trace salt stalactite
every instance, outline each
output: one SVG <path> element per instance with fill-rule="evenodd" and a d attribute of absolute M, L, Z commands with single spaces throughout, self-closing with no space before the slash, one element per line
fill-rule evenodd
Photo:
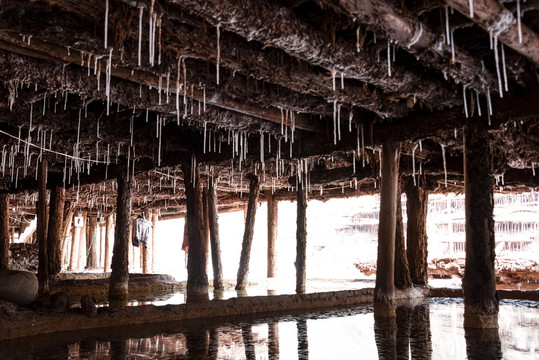
<path fill-rule="evenodd" d="M 139 7 L 139 23 L 138 42 L 138 66 L 141 66 L 141 55 L 142 35 L 142 26 L 143 10 L 143 6 Z"/>
<path fill-rule="evenodd" d="M 220 75 L 219 77 L 220 61 L 220 25 L 219 23 L 216 27 L 217 41 L 217 46 L 216 65 L 216 84 L 219 85 L 220 83 L 220 79 L 219 81 Z"/>
<path fill-rule="evenodd" d="M 535 165 L 533 161 L 532 163 L 532 173 L 534 177 L 535 175 Z"/>
<path fill-rule="evenodd" d="M 285 128 L 285 132 L 284 137 L 285 135 L 285 142 L 289 141 L 288 140 L 288 127 L 289 111 L 287 110 L 285 110 Z"/>
<path fill-rule="evenodd" d="M 362 147 L 361 152 L 362 162 L 362 166 L 365 167 L 365 149 L 364 132 L 364 127 L 362 122 L 360 127 L 361 133 L 361 141 Z"/>
<path fill-rule="evenodd" d="M 469 11 L 470 9 L 469 16 L 471 18 L 473 18 L 474 11 L 473 8 L 473 0 L 469 0 Z"/>
<path fill-rule="evenodd" d="M 498 43 L 498 42 L 497 35 L 494 39 L 494 46 L 495 64 L 498 82 L 498 87 L 500 98 L 503 98 L 503 95 L 502 80 L 499 65 Z"/>
<path fill-rule="evenodd" d="M 177 123 L 178 127 L 180 124 L 180 106 L 179 102 L 180 86 L 180 78 L 181 64 L 181 60 L 182 59 L 178 58 L 177 65 L 177 70 L 176 89 L 176 107 Z"/>
<path fill-rule="evenodd" d="M 207 121 L 204 121 L 203 139 L 203 153 L 206 153 L 206 145 L 207 129 Z"/>
<path fill-rule="evenodd" d="M 476 93 L 477 108 L 478 112 L 478 116 L 480 116 L 481 118 L 482 115 L 480 103 L 479 93 L 476 89 L 475 93 Z"/>
<path fill-rule="evenodd" d="M 47 95 L 45 92 L 43 100 L 43 108 L 42 113 L 44 117 L 45 115 L 46 109 L 46 105 Z"/>
<path fill-rule="evenodd" d="M 341 71 L 341 89 L 345 90 L 344 89 L 344 72 Z"/>
<path fill-rule="evenodd" d="M 521 13 L 520 4 L 520 0 L 518 0 L 516 1 L 517 9 L 517 21 L 518 33 L 519 43 L 522 43 L 522 37 L 521 18 Z"/>
<path fill-rule="evenodd" d="M 352 132 L 352 125 L 353 115 L 353 111 L 354 110 L 350 109 L 349 116 L 349 132 Z"/>
<path fill-rule="evenodd" d="M 75 158 L 76 156 L 75 163 L 76 167 L 78 170 L 79 160 L 79 156 L 80 136 L 80 131 L 82 110 L 80 107 L 79 109 L 78 123 L 77 134 L 77 140 L 75 150 Z"/>
<path fill-rule="evenodd" d="M 333 116 L 334 138 L 334 145 L 338 144 L 337 143 L 337 102 L 335 99 L 333 105 Z"/>
<path fill-rule="evenodd" d="M 451 32 L 451 49 L 452 59 L 452 63 L 455 63 L 455 55 L 454 38 L 454 29 L 452 29 Z"/>
<path fill-rule="evenodd" d="M 108 23 L 109 5 L 109 0 L 105 0 L 105 13 L 104 32 L 104 48 L 107 49 L 108 47 Z"/>
<path fill-rule="evenodd" d="M 106 76 L 106 90 L 107 104 L 107 108 L 106 115 L 109 116 L 110 100 L 110 87 L 111 77 L 112 57 L 112 49 L 110 49 L 109 53 L 109 57 L 107 61 Z"/>
<path fill-rule="evenodd" d="M 444 144 L 440 144 L 442 151 L 443 166 L 444 170 L 444 180 L 445 186 L 447 189 L 447 170 L 446 159 L 445 150 L 445 146 Z"/>
<path fill-rule="evenodd" d="M 447 4 L 445 7 L 445 22 L 446 38 L 446 42 L 449 46 L 451 43 L 451 35 L 449 25 L 449 7 Z"/>
<path fill-rule="evenodd" d="M 294 143 L 295 125 L 295 115 L 293 110 L 290 110 L 291 128 L 291 142 Z"/>
<path fill-rule="evenodd" d="M 158 149 L 158 166 L 160 166 L 161 160 L 161 151 L 162 135 L 162 131 L 163 119 L 158 116 L 159 130 Z"/>
<path fill-rule="evenodd" d="M 412 174 L 414 186 L 417 186 L 416 179 L 416 175 L 415 158 L 415 152 L 418 147 L 418 145 L 416 144 L 413 149 L 412 152 L 412 162 L 413 172 Z"/>
<path fill-rule="evenodd" d="M 463 94 L 464 110 L 466 118 L 468 118 L 469 117 L 468 112 L 467 100 L 466 95 L 466 91 L 467 85 L 463 84 Z"/>
<path fill-rule="evenodd" d="M 504 83 L 504 87 L 506 92 L 508 92 L 508 83 L 507 74 L 505 56 L 504 45 L 505 44 L 501 43 L 501 48 L 502 64 Z"/>
<path fill-rule="evenodd" d="M 169 71 L 166 76 L 166 90 L 165 95 L 166 93 L 166 103 L 169 104 L 169 96 L 170 90 L 169 92 L 170 80 L 170 71 Z"/>
<path fill-rule="evenodd" d="M 161 63 L 161 42 L 162 24 L 162 20 L 161 16 L 160 16 L 157 21 L 157 27 L 159 28 L 158 37 L 158 65 L 162 64 Z"/>
<path fill-rule="evenodd" d="M 487 95 L 488 113 L 487 111 L 489 124 L 490 126 L 490 116 L 494 115 L 493 114 L 492 107 L 491 99 L 489 86 L 488 88 L 487 86 Z"/>
<path fill-rule="evenodd" d="M 335 91 L 336 89 L 335 80 L 336 72 L 335 68 L 332 68 L 332 90 Z"/>
<path fill-rule="evenodd" d="M 265 167 L 264 154 L 264 134 L 262 130 L 260 132 L 260 157 L 261 167 L 264 172 Z"/>
<path fill-rule="evenodd" d="M 342 104 L 339 104 L 337 108 L 337 125 L 338 139 L 340 142 L 341 138 L 341 133 L 340 120 L 341 108 Z"/>
<path fill-rule="evenodd" d="M 391 45 L 390 41 L 388 41 L 387 46 L 387 62 L 388 72 L 388 76 L 391 77 Z"/>
<path fill-rule="evenodd" d="M 203 90 L 203 111 L 206 112 L 206 88 L 204 85 Z"/>
<path fill-rule="evenodd" d="M 162 77 L 160 73 L 158 76 L 158 105 L 161 105 L 161 101 L 162 85 Z"/>

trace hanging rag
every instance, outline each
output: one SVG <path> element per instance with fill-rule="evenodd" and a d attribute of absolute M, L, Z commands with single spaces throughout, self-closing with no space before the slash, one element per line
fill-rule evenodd
<path fill-rule="evenodd" d="M 135 231 L 134 236 L 132 240 L 132 244 L 137 247 L 141 244 L 146 248 L 148 248 L 149 239 L 150 235 L 150 230 L 153 226 L 152 222 L 146 219 L 140 214 L 135 220 Z"/>

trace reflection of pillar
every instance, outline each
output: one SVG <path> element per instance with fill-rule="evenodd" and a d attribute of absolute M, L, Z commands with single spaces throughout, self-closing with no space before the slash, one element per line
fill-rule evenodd
<path fill-rule="evenodd" d="M 398 150 L 395 144 L 390 139 L 386 139 L 383 144 L 381 165 L 382 171 L 379 222 L 377 263 L 377 269 L 374 299 L 374 306 L 375 316 L 395 316 L 394 301 L 395 292 L 394 279 L 394 266 L 395 244 L 397 192 L 398 184 Z"/>
<path fill-rule="evenodd" d="M 128 244 L 130 241 L 129 235 L 131 204 L 131 181 L 127 179 L 125 159 L 119 165 L 117 181 L 118 186 L 117 195 L 117 212 L 114 242 L 109 289 L 109 303 L 114 303 L 118 302 L 123 304 L 127 301 L 129 276 L 128 267 Z"/>
<path fill-rule="evenodd" d="M 187 355 L 186 353 L 188 359 L 207 359 L 209 352 L 209 332 L 206 330 L 197 330 L 193 331 L 188 331 L 184 332 L 185 338 L 186 339 Z"/>
<path fill-rule="evenodd" d="M 306 359 L 308 360 L 309 356 L 308 341 L 308 335 L 307 320 L 301 316 L 296 322 L 297 327 L 298 349 L 298 359 Z"/>
<path fill-rule="evenodd" d="M 279 359 L 280 355 L 279 348 L 279 322 L 272 322 L 268 324 L 268 359 L 270 360 L 274 359 L 275 360 Z"/>
<path fill-rule="evenodd" d="M 210 330 L 209 349 L 209 359 L 214 360 L 218 359 L 219 357 L 219 330 L 218 328 L 214 328 Z"/>
<path fill-rule="evenodd" d="M 251 174 L 249 177 L 250 189 L 247 212 L 245 223 L 245 227 L 240 258 L 240 262 L 237 275 L 237 281 L 235 289 L 238 290 L 245 290 L 247 283 L 247 279 L 249 268 L 249 263 L 253 237 L 257 203 L 260 191 L 260 180 L 258 176 Z"/>
<path fill-rule="evenodd" d="M 392 360 L 397 359 L 396 342 L 397 327 L 396 324 L 396 317 L 384 317 L 374 316 L 374 328 L 375 340 L 378 351 L 378 358 L 381 360 Z"/>
<path fill-rule="evenodd" d="M 297 243 L 296 256 L 296 260 L 295 264 L 296 268 L 296 293 L 301 294 L 305 293 L 306 281 L 306 258 L 307 236 L 307 222 L 306 218 L 307 206 L 306 190 L 301 183 L 298 183 L 297 188 L 297 220 L 296 239 Z"/>
<path fill-rule="evenodd" d="M 411 317 L 412 309 L 406 306 L 400 306 L 396 308 L 396 323 L 397 327 L 396 338 L 396 350 L 398 359 L 408 359 L 410 348 Z"/>
<path fill-rule="evenodd" d="M 255 351 L 253 335 L 252 331 L 252 327 L 250 324 L 246 324 L 241 326 L 242 332 L 242 336 L 244 345 L 245 353 L 245 358 L 248 360 L 252 360 L 256 359 L 256 355 Z"/>
<path fill-rule="evenodd" d="M 0 197 L 0 270 L 4 270 L 8 269 L 9 263 L 9 199 L 9 194 L 1 194 Z"/>
<path fill-rule="evenodd" d="M 410 336 L 410 343 L 412 358 L 414 359 L 419 358 L 427 360 L 431 359 L 432 349 L 430 326 L 430 311 L 428 303 L 415 306 L 412 312 L 412 322 Z"/>
<path fill-rule="evenodd" d="M 465 327 L 466 350 L 468 359 L 502 359 L 503 357 L 500 338 L 497 328 L 477 328 Z"/>
<path fill-rule="evenodd" d="M 275 246 L 278 234 L 278 202 L 273 196 L 271 191 L 266 191 L 267 205 L 267 225 L 268 229 L 267 260 L 267 278 L 272 278 L 276 276 L 276 248 Z"/>
<path fill-rule="evenodd" d="M 466 238 L 466 256 L 465 273 L 463 281 L 463 292 L 465 308 L 464 313 L 464 327 L 497 327 L 498 305 L 496 290 L 494 265 L 495 255 L 494 223 L 493 214 L 494 203 L 493 198 L 493 181 L 490 150 L 490 140 L 487 126 L 481 122 L 469 121 L 466 125 L 464 132 L 464 168 L 465 190 Z"/>
<path fill-rule="evenodd" d="M 129 340 L 121 339 L 110 340 L 110 351 L 111 359 L 123 359 L 128 358 L 129 352 Z"/>

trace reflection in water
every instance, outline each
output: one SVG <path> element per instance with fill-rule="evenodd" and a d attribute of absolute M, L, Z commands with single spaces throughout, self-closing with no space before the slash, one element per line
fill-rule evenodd
<path fill-rule="evenodd" d="M 51 335 L 0 343 L 0 359 L 194 359 L 373 359 L 484 359 L 535 359 L 539 350 L 539 303 L 522 301 L 502 302 L 500 307 L 499 330 L 463 329 L 463 309 L 462 300 L 446 299 L 435 299 L 413 307 L 398 307 L 395 318 L 373 318 L 372 307 L 368 306 L 300 315 L 275 317 L 237 323 L 218 324 L 213 322 L 178 324 L 167 324 L 160 327 L 121 328 L 97 331 L 92 334 L 72 333 Z"/>

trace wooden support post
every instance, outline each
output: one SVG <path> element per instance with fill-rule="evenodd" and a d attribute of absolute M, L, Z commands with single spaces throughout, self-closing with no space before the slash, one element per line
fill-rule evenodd
<path fill-rule="evenodd" d="M 80 237 L 80 227 L 76 226 L 75 222 L 75 218 L 81 217 L 81 213 L 79 209 L 74 216 L 73 223 L 71 230 L 72 236 L 71 234 L 72 240 L 71 238 L 72 243 L 71 248 L 70 260 L 68 268 L 71 271 L 76 271 L 78 268 L 79 251 Z"/>
<path fill-rule="evenodd" d="M 466 239 L 466 256 L 465 273 L 463 281 L 463 292 L 465 308 L 464 313 L 464 327 L 493 328 L 498 327 L 498 302 L 496 290 L 494 262 L 495 258 L 495 246 L 493 208 L 494 208 L 493 193 L 494 182 L 493 182 L 490 147 L 490 141 L 487 126 L 481 122 L 469 121 L 464 128 L 464 167 L 465 189 Z"/>
<path fill-rule="evenodd" d="M 61 186 L 57 185 L 53 185 L 51 189 L 50 198 L 47 240 L 49 269 L 49 275 L 53 276 L 59 273 L 61 269 L 61 254 L 62 249 L 61 247 L 63 231 L 65 193 L 65 189 Z"/>
<path fill-rule="evenodd" d="M 398 175 L 397 146 L 390 139 L 386 139 L 383 143 L 382 150 L 382 159 L 381 163 L 382 173 L 378 242 L 377 269 L 374 300 L 374 311 L 375 317 L 395 317 L 395 305 L 394 266 L 395 244 L 396 220 L 397 191 L 398 185 Z"/>
<path fill-rule="evenodd" d="M 111 255 L 111 249 L 110 245 L 113 240 L 114 232 L 114 214 L 112 213 L 107 216 L 106 221 L 105 237 L 104 264 L 104 272 L 110 271 Z"/>
<path fill-rule="evenodd" d="M 208 249 L 206 240 L 204 242 L 202 193 L 199 170 L 198 166 L 193 167 L 191 162 L 183 162 L 182 167 L 184 177 L 187 211 L 186 217 L 189 242 L 189 246 L 187 268 L 188 273 L 187 282 L 187 302 L 205 301 L 209 299 L 208 289 L 207 262 L 206 263 Z"/>
<path fill-rule="evenodd" d="M 155 267 L 157 256 L 156 246 L 157 244 L 157 230 L 159 218 L 158 213 L 155 209 L 152 213 L 152 247 L 152 252 L 151 250 L 152 257 L 152 261 L 151 267 L 152 271 L 155 271 Z"/>
<path fill-rule="evenodd" d="M 428 281 L 428 274 L 427 270 L 428 262 L 427 237 L 426 225 L 428 206 L 428 192 L 425 188 L 425 174 L 418 176 L 416 186 L 411 179 L 406 180 L 404 187 L 407 199 L 407 255 L 409 266 L 411 279 L 414 285 L 427 285 Z"/>
<path fill-rule="evenodd" d="M 68 250 L 71 246 L 68 246 L 67 241 L 68 235 L 71 231 L 72 224 L 74 211 L 74 207 L 68 202 L 64 204 L 64 217 L 62 223 L 61 247 L 62 251 L 61 256 L 61 266 L 63 267 L 66 265 Z M 71 242 L 69 245 L 73 244 Z"/>
<path fill-rule="evenodd" d="M 297 190 L 297 225 L 296 234 L 297 246 L 295 267 L 296 265 L 296 293 L 301 294 L 305 293 L 306 279 L 306 265 L 307 231 L 307 222 L 306 218 L 307 206 L 306 190 L 301 183 L 298 183 Z"/>
<path fill-rule="evenodd" d="M 406 253 L 403 218 L 402 214 L 401 191 L 400 192 L 400 185 L 397 193 L 396 216 L 395 248 L 395 256 L 394 275 L 395 287 L 401 289 L 407 288 L 412 286 L 412 282 Z"/>
<path fill-rule="evenodd" d="M 78 258 L 78 266 L 77 271 L 83 271 L 86 265 L 87 255 L 87 224 L 86 226 L 87 219 L 87 215 L 86 211 L 81 211 L 82 221 L 82 227 L 79 228 L 80 236 L 79 235 Z"/>
<path fill-rule="evenodd" d="M 213 182 L 213 179 L 210 179 L 210 185 L 209 185 L 207 201 L 208 205 L 208 215 L 210 234 L 211 254 L 212 258 L 213 276 L 213 282 L 214 290 L 224 290 L 221 257 L 219 230 L 218 218 L 217 197 L 216 189 Z"/>
<path fill-rule="evenodd" d="M 202 190 L 202 205 L 203 227 L 203 240 L 205 243 L 208 250 L 206 254 L 206 262 L 207 266 L 206 273 L 210 272 L 209 271 L 210 257 L 210 235 L 209 214 L 208 205 L 209 207 L 208 201 L 209 193 L 207 188 Z"/>
<path fill-rule="evenodd" d="M 36 205 L 37 221 L 39 252 L 38 278 L 39 284 L 39 294 L 45 294 L 49 293 L 49 270 L 47 242 L 47 192 L 46 188 L 47 170 L 47 160 L 42 159 L 38 167 L 38 200 Z"/>
<path fill-rule="evenodd" d="M 118 167 L 118 173 L 117 182 L 118 186 L 117 195 L 117 213 L 113 251 L 109 289 L 108 297 L 111 304 L 125 304 L 127 300 L 129 275 L 128 268 L 128 245 L 131 240 L 129 236 L 129 229 L 131 221 L 131 179 L 128 179 L 126 159 L 122 159 Z"/>
<path fill-rule="evenodd" d="M 9 266 L 9 194 L 1 194 L 0 197 L 0 270 L 7 270 Z"/>
<path fill-rule="evenodd" d="M 247 279 L 249 268 L 249 264 L 254 228 L 257 204 L 260 191 L 260 182 L 258 176 L 252 174 L 249 175 L 250 189 L 244 233 L 239 267 L 237 275 L 237 282 L 235 288 L 237 290 L 246 290 Z"/>
<path fill-rule="evenodd" d="M 267 235 L 268 239 L 267 250 L 267 278 L 274 278 L 276 275 L 276 244 L 278 233 L 278 202 L 273 196 L 271 191 L 266 191 L 267 205 L 267 229 L 268 233 Z"/>
<path fill-rule="evenodd" d="M 98 240 L 97 223 L 97 218 L 93 216 L 89 218 L 89 227 L 87 243 L 87 250 L 88 256 L 87 263 L 87 267 L 93 269 L 97 268 L 98 264 L 98 248 L 97 244 Z"/>

